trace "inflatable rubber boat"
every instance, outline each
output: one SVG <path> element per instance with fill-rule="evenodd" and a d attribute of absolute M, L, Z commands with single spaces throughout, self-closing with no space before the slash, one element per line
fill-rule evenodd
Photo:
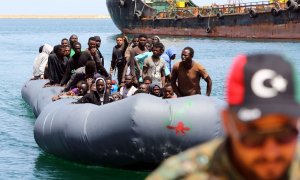
<path fill-rule="evenodd" d="M 224 107 L 224 102 L 213 97 L 201 96 L 199 95 L 175 99 L 166 100 L 146 94 L 140 94 L 112 103 L 100 106 L 89 104 L 71 104 L 76 100 L 71 98 L 61 99 L 52 103 L 51 99 L 53 95 L 59 94 L 61 87 L 54 87 L 42 88 L 47 80 L 33 80 L 25 83 L 22 89 L 22 97 L 31 107 L 37 118 L 34 129 L 34 137 L 38 145 L 45 151 L 60 157 L 82 163 L 118 167 L 128 167 L 135 166 L 140 167 L 144 164 L 151 164 L 156 165 L 169 156 L 176 154 L 188 148 L 211 139 L 222 136 L 223 132 L 219 116 L 219 110 Z"/>

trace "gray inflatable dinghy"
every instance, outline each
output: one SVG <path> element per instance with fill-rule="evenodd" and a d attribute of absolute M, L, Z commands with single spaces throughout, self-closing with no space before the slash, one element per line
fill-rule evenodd
<path fill-rule="evenodd" d="M 58 94 L 62 87 L 56 87 L 42 88 L 47 81 L 43 80 L 33 80 L 26 83 L 22 89 L 22 97 L 32 108 L 34 113 L 37 117 L 34 129 L 34 136 L 37 143 L 44 151 L 66 159 L 73 160 L 77 162 L 118 167 L 126 167 L 135 166 L 140 167 L 144 164 L 151 164 L 156 165 L 169 156 L 176 154 L 188 148 L 211 139 L 222 136 L 223 132 L 219 116 L 220 109 L 224 106 L 224 102 L 215 98 L 197 95 L 183 98 L 165 100 L 146 94 L 140 94 L 115 102 L 101 106 L 97 106 L 92 104 L 72 104 L 76 99 L 63 99 L 53 102 L 51 101 L 52 96 Z"/>

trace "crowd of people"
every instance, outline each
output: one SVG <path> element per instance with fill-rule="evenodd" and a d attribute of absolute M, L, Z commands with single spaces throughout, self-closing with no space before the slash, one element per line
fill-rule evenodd
<path fill-rule="evenodd" d="M 166 99 L 201 94 L 200 82 L 201 78 L 207 82 L 206 95 L 209 96 L 212 88 L 212 81 L 206 69 L 200 64 L 193 60 L 194 50 L 190 47 L 186 47 L 182 50 L 181 57 L 181 61 L 172 66 L 172 62 L 176 57 L 176 53 L 175 48 L 171 47 L 166 49 L 158 36 L 149 37 L 143 34 L 133 37 L 130 42 L 126 36 L 118 36 L 116 39 L 116 44 L 112 49 L 110 69 L 106 70 L 104 66 L 104 58 L 100 50 L 101 40 L 100 36 L 93 36 L 88 39 L 88 48 L 83 50 L 80 42 L 78 42 L 78 36 L 73 34 L 69 39 L 65 38 L 61 40 L 60 44 L 53 47 L 49 44 L 45 44 L 38 49 L 40 53 L 36 58 L 34 63 L 32 80 L 41 79 L 49 79 L 49 82 L 45 84 L 45 87 L 54 86 L 60 86 L 64 87 L 62 93 L 52 97 L 53 101 L 66 97 L 71 97 L 78 98 L 77 103 L 90 103 L 100 105 L 126 98 L 139 93 L 145 93 Z M 112 78 L 117 70 L 117 75 L 116 80 Z"/>
<path fill-rule="evenodd" d="M 225 133 L 224 137 L 212 141 L 195 147 L 167 160 L 156 170 L 146 178 L 150 180 L 171 179 L 231 179 L 236 180 L 247 179 L 268 179 L 272 180 L 287 179 L 300 179 L 300 151 L 298 145 L 300 109 L 300 98 L 299 83 L 296 78 L 294 67 L 280 55 L 268 54 L 238 55 L 233 65 L 227 81 L 227 105 L 221 113 L 222 122 Z M 166 99 L 201 94 L 201 89 L 199 83 L 201 78 L 207 82 L 206 95 L 210 95 L 212 87 L 212 81 L 208 73 L 203 66 L 193 60 L 194 50 L 190 47 L 184 48 L 181 53 L 181 61 L 171 66 L 171 61 L 177 57 L 173 48 L 165 49 L 158 36 L 149 39 L 146 35 L 135 36 L 130 43 L 126 37 L 117 37 L 115 46 L 112 53 L 111 66 L 108 72 L 104 67 L 104 59 L 99 49 L 101 41 L 99 36 L 89 38 L 87 49 L 83 51 L 76 35 L 72 35 L 69 40 L 64 38 L 61 43 L 53 48 L 47 43 L 39 49 L 40 53 L 35 60 L 32 80 L 39 79 L 50 79 L 44 87 L 56 85 L 64 86 L 64 92 L 52 98 L 56 100 L 64 96 L 73 96 L 80 97 L 76 103 L 91 103 L 100 105 L 126 98 L 139 93 L 146 93 Z M 117 81 L 112 79 L 112 73 L 117 70 Z"/>

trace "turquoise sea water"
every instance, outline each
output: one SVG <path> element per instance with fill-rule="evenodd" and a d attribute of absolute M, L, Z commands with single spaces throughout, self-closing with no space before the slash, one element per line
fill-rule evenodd
<path fill-rule="evenodd" d="M 24 20 L 1 19 L 0 22 L 0 47 L 1 51 L 0 60 L 0 81 L 2 85 L 0 89 L 0 179 L 143 179 L 149 172 L 141 172 L 82 165 L 60 159 L 45 153 L 38 147 L 34 140 L 33 133 L 35 118 L 29 106 L 22 100 L 20 92 L 23 85 L 31 76 L 33 60 L 38 53 L 39 46 L 45 43 L 53 45 L 58 44 L 63 37 L 69 38 L 70 34 L 77 34 L 84 48 L 87 48 L 87 39 L 91 36 L 100 35 L 102 39 L 101 50 L 105 58 L 105 67 L 109 68 L 112 49 L 114 45 L 114 39 L 120 32 L 114 25 L 111 20 L 36 20 L 32 19 Z M 224 99 L 224 90 L 225 78 L 232 60 L 236 55 L 242 53 L 265 52 L 270 52 L 281 53 L 288 57 L 295 65 L 295 67 L 300 68 L 300 41 L 294 41 L 246 40 L 236 39 L 232 40 L 224 39 L 192 38 L 162 37 L 162 41 L 167 47 L 175 45 L 178 54 L 184 46 L 192 46 L 195 50 L 195 59 L 205 66 L 213 80 L 213 90 L 212 95 L 216 96 L 221 99 Z M 205 82 L 200 84 L 205 91 Z"/>

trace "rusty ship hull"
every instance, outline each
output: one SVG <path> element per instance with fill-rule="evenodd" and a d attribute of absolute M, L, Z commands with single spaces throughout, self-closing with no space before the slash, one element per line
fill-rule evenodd
<path fill-rule="evenodd" d="M 107 0 L 106 3 L 111 17 L 116 26 L 125 34 L 138 34 L 143 33 L 151 35 L 162 35 L 183 36 L 206 37 L 244 38 L 259 38 L 282 39 L 300 39 L 300 12 L 297 10 L 294 11 L 286 9 L 282 9 L 275 15 L 271 11 L 267 12 L 259 12 L 255 14 L 255 17 L 251 17 L 248 13 L 238 14 L 230 14 L 221 16 L 203 16 L 183 17 L 177 16 L 169 18 L 162 17 L 158 17 L 156 9 L 151 7 L 141 0 Z"/>

